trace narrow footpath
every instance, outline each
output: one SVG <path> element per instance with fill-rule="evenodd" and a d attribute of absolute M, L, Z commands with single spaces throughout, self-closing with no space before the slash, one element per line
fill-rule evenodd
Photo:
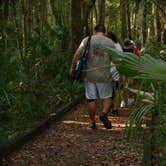
<path fill-rule="evenodd" d="M 109 116 L 109 119 L 112 121 L 113 127 L 111 130 L 106 130 L 103 125 L 100 121 L 97 115 L 97 130 L 93 130 L 89 129 L 89 118 L 87 112 L 87 107 L 86 102 L 76 106 L 72 111 L 65 115 L 60 121 L 55 123 L 49 128 L 29 142 L 22 146 L 20 150 L 13 153 L 6 158 L 1 166 L 140 166 L 142 161 L 142 157 L 143 153 L 141 149 L 133 149 L 126 146 L 126 142 L 124 138 L 125 130 L 125 124 L 128 118 L 130 111 L 121 111 L 119 116 Z M 99 114 L 101 107 L 99 103 L 98 112 Z"/>

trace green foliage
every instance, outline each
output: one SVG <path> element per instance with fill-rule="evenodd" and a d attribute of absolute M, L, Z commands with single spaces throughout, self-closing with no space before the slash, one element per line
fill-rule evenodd
<path fill-rule="evenodd" d="M 129 72 L 133 71 L 133 76 L 143 81 L 141 85 L 140 89 L 133 89 L 129 88 L 129 90 L 137 95 L 137 99 L 136 108 L 131 115 L 128 125 L 129 128 L 128 133 L 131 138 L 136 138 L 134 139 L 140 141 L 140 136 L 143 137 L 144 142 L 145 146 L 145 152 L 149 147 L 148 151 L 150 151 L 151 155 L 155 157 L 155 160 L 151 163 L 159 163 L 164 162 L 165 150 L 165 129 L 166 125 L 165 121 L 166 113 L 166 95 L 165 97 L 166 89 L 165 83 L 166 81 L 166 62 L 162 60 L 160 56 L 155 56 L 155 58 L 149 54 L 154 50 L 145 50 L 139 58 L 133 54 L 123 53 L 111 48 L 106 47 L 105 50 L 113 57 L 113 61 L 119 66 L 121 65 L 125 69 L 121 72 L 127 76 L 129 76 Z M 151 124 L 145 127 L 145 122 L 146 122 L 145 118 L 148 118 Z M 160 55 L 159 47 L 158 51 L 156 55 Z M 150 154 L 145 154 L 145 158 Z M 129 70 L 124 70 L 127 68 Z M 161 46 L 160 50 L 162 50 Z M 145 145 L 148 144 L 148 146 Z"/>
<path fill-rule="evenodd" d="M 120 14 L 120 5 L 118 0 L 113 0 L 115 1 L 106 1 L 106 25 L 107 31 L 112 31 L 118 36 L 120 36 L 121 27 L 119 26 L 121 22 L 120 18 L 119 20 Z"/>
<path fill-rule="evenodd" d="M 162 59 L 165 61 L 166 59 L 166 44 L 162 43 L 157 41 L 156 37 L 152 37 L 151 40 L 150 38 L 148 42 L 147 42 L 143 51 L 144 55 L 145 53 L 149 54 L 154 57 Z"/>
<path fill-rule="evenodd" d="M 78 85 L 74 85 L 70 82 L 68 74 L 71 61 L 71 54 L 70 50 L 62 50 L 62 48 L 68 47 L 69 34 L 65 27 L 56 26 L 43 33 L 42 34 L 39 26 L 33 26 L 35 27 L 32 32 L 26 34 L 26 44 L 24 57 L 21 59 L 23 49 L 21 44 L 22 40 L 22 31 L 11 31 L 14 25 L 8 25 L 8 28 L 4 28 L 3 31 L 8 34 L 8 39 L 3 37 L 0 41 L 1 58 L 0 65 L 0 85 L 1 83 L 0 93 L 0 142 L 14 137 L 19 134 L 23 130 L 35 125 L 38 121 L 47 117 L 49 113 L 56 112 L 57 108 L 62 107 L 67 104 L 72 102 L 75 99 L 81 95 L 82 90 L 82 86 Z"/>

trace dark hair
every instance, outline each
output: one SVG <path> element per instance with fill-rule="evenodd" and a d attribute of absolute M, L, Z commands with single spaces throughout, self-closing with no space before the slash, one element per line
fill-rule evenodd
<path fill-rule="evenodd" d="M 116 36 L 113 32 L 108 32 L 107 35 L 107 37 L 111 39 L 116 43 L 118 43 L 118 40 Z"/>
<path fill-rule="evenodd" d="M 132 45 L 132 43 L 130 39 L 125 39 L 124 42 L 124 46 L 128 46 Z"/>
<path fill-rule="evenodd" d="M 105 33 L 106 29 L 105 31 L 105 26 L 103 24 L 99 24 L 95 26 L 95 29 L 94 27 L 95 32 L 101 32 Z"/>

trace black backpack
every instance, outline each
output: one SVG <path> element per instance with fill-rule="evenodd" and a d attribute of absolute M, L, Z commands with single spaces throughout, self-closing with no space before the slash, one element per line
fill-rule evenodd
<path fill-rule="evenodd" d="M 87 60 L 89 55 L 89 51 L 90 45 L 91 36 L 89 36 L 87 40 L 87 42 L 84 50 L 80 56 L 77 62 L 73 78 L 73 81 L 81 81 L 82 79 L 83 74 L 83 70 L 86 69 L 87 65 Z"/>

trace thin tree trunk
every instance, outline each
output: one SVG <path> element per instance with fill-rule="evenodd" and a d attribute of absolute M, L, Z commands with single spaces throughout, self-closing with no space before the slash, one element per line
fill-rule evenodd
<path fill-rule="evenodd" d="M 4 19 L 3 18 L 3 12 L 2 8 L 3 4 L 3 0 L 0 0 L 0 20 Z"/>
<path fill-rule="evenodd" d="M 22 32 L 22 52 L 21 57 L 22 63 L 25 63 L 26 49 L 26 0 L 23 0 L 22 3 L 22 16 L 21 20 Z"/>
<path fill-rule="evenodd" d="M 5 0 L 4 11 L 4 19 L 7 20 L 8 20 L 9 12 L 9 0 Z"/>
<path fill-rule="evenodd" d="M 88 19 L 91 11 L 95 5 L 96 0 L 92 0 L 88 3 L 87 4 L 85 8 L 85 12 L 83 13 L 85 13 L 83 17 L 82 26 L 82 30 L 80 31 L 84 32 L 84 27 L 86 27 L 86 34 L 89 34 L 90 33 L 90 29 L 88 23 Z"/>
<path fill-rule="evenodd" d="M 76 0 L 72 0 L 71 5 L 71 26 L 72 42 L 72 50 L 75 51 L 75 50 L 78 46 L 81 40 L 81 29 L 82 31 L 81 24 L 81 2 L 80 0 L 74 1 Z"/>
<path fill-rule="evenodd" d="M 166 24 L 165 27 L 163 34 L 163 39 L 162 39 L 165 45 L 166 43 Z"/>
<path fill-rule="evenodd" d="M 27 28 L 27 32 L 29 35 L 32 31 L 32 16 L 33 18 L 32 14 L 33 2 L 33 0 L 29 0 L 28 2 L 27 0 L 27 26 L 26 24 Z"/>
<path fill-rule="evenodd" d="M 130 0 L 127 2 L 127 19 L 128 27 L 127 25 L 128 29 L 128 36 L 131 37 L 131 27 L 130 14 Z"/>
<path fill-rule="evenodd" d="M 160 42 L 161 42 L 161 35 L 162 29 L 161 28 L 161 24 L 160 19 L 161 21 L 159 11 L 156 7 L 156 18 L 155 16 L 156 20 L 156 24 L 157 34 L 157 41 Z"/>
<path fill-rule="evenodd" d="M 98 15 L 97 24 L 104 24 L 105 22 L 105 0 L 98 0 L 98 12 L 99 10 Z"/>
<path fill-rule="evenodd" d="M 94 5 L 94 9 L 95 21 L 97 23 L 98 14 L 96 4 Z"/>
<path fill-rule="evenodd" d="M 152 3 L 151 16 L 152 16 L 151 21 L 150 28 L 150 32 L 149 36 L 154 36 L 155 32 L 154 25 L 154 5 Z"/>
<path fill-rule="evenodd" d="M 144 5 L 144 0 L 140 0 L 142 1 L 139 3 L 139 9 L 137 15 L 137 25 L 138 37 L 138 41 L 140 41 L 137 43 L 141 46 L 143 46 L 143 27 L 144 17 L 143 18 L 144 14 L 145 5 L 144 7 L 145 3 Z"/>
<path fill-rule="evenodd" d="M 48 7 L 51 15 L 52 21 L 52 25 L 55 26 L 55 16 L 53 12 L 53 7 L 51 1 L 52 0 L 48 0 Z"/>
<path fill-rule="evenodd" d="M 126 11 L 126 1 L 124 0 L 120 0 L 120 8 L 121 22 L 121 36 L 122 40 L 123 40 L 128 37 L 127 26 Z"/>
<path fill-rule="evenodd" d="M 145 0 L 144 6 L 143 17 L 142 30 L 142 36 L 143 34 L 142 42 L 142 46 L 144 46 L 145 42 L 146 44 L 147 32 L 147 11 L 148 5 L 147 7 L 146 2 Z"/>
<path fill-rule="evenodd" d="M 60 6 L 59 1 L 51 0 L 50 1 L 52 8 L 52 9 L 56 23 L 57 25 L 62 26 L 61 13 L 61 11 L 59 9 L 59 4 Z M 75 1 L 76 5 L 77 3 L 77 1 Z M 80 0 L 78 0 L 79 2 L 78 3 L 80 3 Z M 78 12 L 80 11 L 76 11 L 76 13 Z"/>
<path fill-rule="evenodd" d="M 91 11 L 90 22 L 90 33 L 93 34 L 93 28 L 94 30 L 93 25 L 93 10 Z"/>

